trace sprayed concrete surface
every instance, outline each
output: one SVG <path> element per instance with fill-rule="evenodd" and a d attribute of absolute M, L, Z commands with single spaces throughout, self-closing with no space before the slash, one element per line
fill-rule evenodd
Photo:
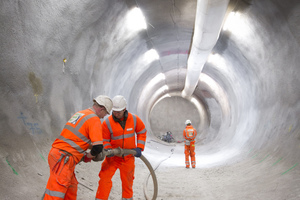
<path fill-rule="evenodd" d="M 231 10 L 238 12 L 226 31 L 222 29 L 212 52 L 212 59 L 207 59 L 192 97 L 184 99 L 180 94 L 185 85 L 185 78 L 196 13 L 196 0 L 174 1 L 89 0 L 83 1 L 29 1 L 3 0 L 0 4 L 0 67 L 0 103 L 1 107 L 0 122 L 0 188 L 1 200 L 22 200 L 41 199 L 49 176 L 47 158 L 52 143 L 59 134 L 67 120 L 77 111 L 91 106 L 93 97 L 103 94 L 113 97 L 118 94 L 124 95 L 128 102 L 128 110 L 142 118 L 148 130 L 147 144 L 144 154 L 155 170 L 158 182 L 158 200 L 203 199 L 207 200 L 224 199 L 232 200 L 249 199 L 295 200 L 300 199 L 300 73 L 300 17 L 300 4 L 298 0 L 251 0 L 230 1 Z M 78 181 L 78 200 L 95 198 L 101 162 L 79 163 L 75 171 Z M 199 131 L 196 140 L 196 169 L 185 169 L 182 136 L 185 118 L 190 118 Z M 134 199 L 145 199 L 143 190 L 149 173 L 144 164 L 137 158 L 134 188 Z M 129 30 L 127 15 L 133 6 L 140 6 L 147 22 L 147 30 Z M 121 199 L 121 189 L 118 171 L 113 179 L 114 183 L 109 199 Z M 157 137 L 170 130 L 175 135 L 176 143 L 164 143 Z M 153 48 L 159 53 L 159 60 L 149 60 L 144 53 Z M 149 178 L 147 190 L 150 196 L 154 192 Z"/>

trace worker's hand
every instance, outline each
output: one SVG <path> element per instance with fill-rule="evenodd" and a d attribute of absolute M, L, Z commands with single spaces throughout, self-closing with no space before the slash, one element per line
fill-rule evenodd
<path fill-rule="evenodd" d="M 86 163 L 91 162 L 92 158 L 90 158 L 86 155 L 88 154 L 86 152 L 83 158 L 83 161 Z"/>
<path fill-rule="evenodd" d="M 134 156 L 136 157 L 140 157 L 142 154 L 142 149 L 140 148 L 135 148 L 134 151 L 135 149 L 136 153 Z"/>
<path fill-rule="evenodd" d="M 110 147 L 109 149 L 104 149 L 106 157 L 111 157 L 115 156 L 113 151 Z"/>

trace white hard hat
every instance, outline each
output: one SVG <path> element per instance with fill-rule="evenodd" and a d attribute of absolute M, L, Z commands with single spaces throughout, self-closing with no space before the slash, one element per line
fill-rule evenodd
<path fill-rule="evenodd" d="M 115 111 L 121 111 L 126 108 L 127 104 L 126 100 L 123 96 L 119 95 L 118 95 L 114 97 L 112 101 L 113 101 L 113 106 L 112 110 Z"/>
<path fill-rule="evenodd" d="M 186 120 L 185 125 L 191 124 L 191 122 L 188 118 L 188 120 Z"/>
<path fill-rule="evenodd" d="M 104 106 L 108 113 L 110 113 L 113 105 L 112 101 L 108 96 L 102 95 L 100 95 L 98 96 L 92 100 L 102 106 Z"/>

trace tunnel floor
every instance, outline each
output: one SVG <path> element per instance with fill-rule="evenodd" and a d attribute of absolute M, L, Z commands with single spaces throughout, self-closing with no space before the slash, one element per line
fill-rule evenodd
<path fill-rule="evenodd" d="M 201 154 L 201 150 L 196 150 L 196 159 L 197 165 L 195 169 L 186 169 L 184 161 L 183 144 L 164 144 L 153 141 L 149 141 L 143 155 L 149 160 L 156 174 L 158 183 L 158 200 L 196 200 L 203 199 L 207 200 L 226 199 L 231 200 L 252 199 L 265 200 L 270 199 L 274 200 L 293 199 L 299 199 L 299 185 L 293 183 L 299 182 L 299 176 L 294 176 L 296 172 L 284 165 L 279 163 L 274 164 L 275 158 L 270 157 L 263 159 L 254 155 L 254 152 L 249 152 L 240 156 L 238 160 L 229 161 L 213 166 L 210 164 L 203 164 L 200 159 L 205 157 Z M 79 182 L 78 189 L 78 200 L 93 199 L 97 189 L 97 183 L 99 179 L 94 172 L 87 173 L 84 169 L 84 164 L 80 164 L 76 171 L 77 178 Z M 146 189 L 148 197 L 152 197 L 153 193 L 153 187 L 152 180 L 149 176 L 149 172 L 146 166 L 141 160 L 137 159 L 136 164 L 135 179 L 133 188 L 134 190 L 134 199 L 139 200 L 145 199 L 144 194 L 144 186 Z M 113 187 L 111 191 L 109 200 L 119 200 L 121 197 L 121 184 L 118 170 L 113 178 Z M 91 163 L 89 167 L 100 169 L 101 162 L 96 163 Z"/>

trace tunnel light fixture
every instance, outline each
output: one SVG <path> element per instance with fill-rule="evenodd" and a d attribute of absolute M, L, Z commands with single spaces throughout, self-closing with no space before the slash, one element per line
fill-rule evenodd
<path fill-rule="evenodd" d="M 208 58 L 207 62 L 212 64 L 219 68 L 224 69 L 226 69 L 226 66 L 224 58 L 221 55 L 217 54 L 210 54 Z"/>
<path fill-rule="evenodd" d="M 159 102 L 165 98 L 168 98 L 172 96 L 168 93 L 164 95 L 157 100 L 153 107 Z"/>
<path fill-rule="evenodd" d="M 230 12 L 225 22 L 223 27 L 223 31 L 230 30 L 234 29 L 235 26 L 241 22 L 239 22 L 240 14 L 237 12 Z"/>
<path fill-rule="evenodd" d="M 160 74 L 156 75 L 154 79 L 162 80 L 166 80 L 164 79 L 166 78 L 164 73 L 158 73 Z"/>
<path fill-rule="evenodd" d="M 200 104 L 199 103 L 193 96 L 191 99 L 191 102 L 196 105 Z"/>
<path fill-rule="evenodd" d="M 145 18 L 140 8 L 139 8 L 136 7 L 129 11 L 127 18 L 128 16 L 128 24 L 129 28 L 133 31 L 137 31 L 145 29 L 147 29 L 147 26 Z"/>
<path fill-rule="evenodd" d="M 151 109 L 152 110 L 159 102 L 165 98 L 168 98 L 172 96 L 168 93 L 167 93 L 165 94 L 155 101 Z M 156 91 L 154 96 L 156 97 L 156 95 L 161 95 L 157 93 L 161 92 L 160 91 Z M 168 86 L 167 87 L 168 89 Z"/>
<path fill-rule="evenodd" d="M 165 85 L 161 88 L 165 91 L 164 92 L 167 90 L 169 90 L 169 87 L 166 85 Z"/>
<path fill-rule="evenodd" d="M 252 19 L 247 17 L 248 16 L 243 15 L 243 13 L 237 12 L 231 12 L 226 19 L 226 20 L 223 27 L 223 31 L 228 31 L 231 33 L 232 37 L 235 37 L 237 41 L 243 42 L 248 39 L 256 36 L 254 31 Z"/>
<path fill-rule="evenodd" d="M 148 84 L 146 86 L 144 90 L 149 91 L 157 84 L 162 81 L 165 80 L 165 74 L 161 73 L 159 73 L 159 74 L 154 77 L 154 78 L 150 80 Z"/>
<path fill-rule="evenodd" d="M 172 96 L 168 93 L 164 95 L 161 97 L 161 99 L 170 97 Z"/>
<path fill-rule="evenodd" d="M 158 98 L 158 100 L 155 100 L 155 102 L 153 106 L 152 107 L 152 108 L 155 107 L 155 106 L 158 102 L 164 98 L 169 97 L 167 96 L 171 96 L 168 93 L 169 87 L 166 85 L 165 85 L 161 87 L 153 93 L 151 98 L 154 99 Z"/>
<path fill-rule="evenodd" d="M 166 93 L 167 90 L 168 92 L 169 87 L 166 85 L 164 85 L 164 86 L 160 88 L 155 92 L 159 94 Z"/>
<path fill-rule="evenodd" d="M 210 92 L 213 97 L 221 107 L 222 111 L 222 115 L 223 119 L 229 118 L 230 114 L 230 106 L 227 95 L 221 86 L 213 79 L 209 76 L 203 73 L 200 74 L 199 82 L 204 85 L 204 84 L 210 88 Z"/>
<path fill-rule="evenodd" d="M 155 49 L 151 49 L 145 53 L 145 57 L 147 61 L 147 62 L 151 62 L 155 60 L 158 60 L 159 58 L 159 56 L 156 50 Z"/>
<path fill-rule="evenodd" d="M 164 73 L 160 73 L 158 74 L 148 83 L 152 85 L 150 86 L 153 86 L 161 81 L 165 80 L 165 78 L 166 78 Z"/>
<path fill-rule="evenodd" d="M 190 101 L 194 104 L 197 109 L 198 110 L 202 110 L 201 107 L 200 103 L 199 102 L 196 98 L 192 97 Z"/>

